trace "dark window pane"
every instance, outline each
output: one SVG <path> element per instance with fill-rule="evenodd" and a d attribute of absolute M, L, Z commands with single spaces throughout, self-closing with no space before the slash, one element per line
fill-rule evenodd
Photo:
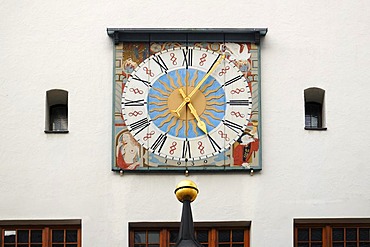
<path fill-rule="evenodd" d="M 307 243 L 298 243 L 298 247 L 309 247 L 309 244 Z"/>
<path fill-rule="evenodd" d="M 66 230 L 66 234 L 67 242 L 77 242 L 77 230 Z"/>
<path fill-rule="evenodd" d="M 208 247 L 208 244 L 203 244 L 202 243 L 203 247 Z"/>
<path fill-rule="evenodd" d="M 17 239 L 18 243 L 28 243 L 29 241 L 29 230 L 18 230 L 17 233 Z"/>
<path fill-rule="evenodd" d="M 146 233 L 143 231 L 138 232 L 140 231 L 134 233 L 134 243 L 145 243 L 146 241 Z"/>
<path fill-rule="evenodd" d="M 52 247 L 64 247 L 64 244 L 53 244 Z"/>
<path fill-rule="evenodd" d="M 244 240 L 244 230 L 233 230 L 232 233 L 232 241 L 235 242 L 243 242 Z"/>
<path fill-rule="evenodd" d="M 232 247 L 244 247 L 244 244 L 232 244 Z"/>
<path fill-rule="evenodd" d="M 230 247 L 230 244 L 220 244 L 217 246 L 222 247 Z"/>
<path fill-rule="evenodd" d="M 14 230 L 5 230 L 4 233 L 4 243 L 15 243 L 15 241 L 16 231 Z"/>
<path fill-rule="evenodd" d="M 301 228 L 299 229 L 298 230 L 298 241 L 308 241 L 309 239 L 309 229 L 307 228 Z"/>
<path fill-rule="evenodd" d="M 346 246 L 347 247 L 357 247 L 357 243 L 353 242 L 349 243 L 347 241 Z"/>
<path fill-rule="evenodd" d="M 344 229 L 342 228 L 333 228 L 332 233 L 332 237 L 333 241 L 343 241 L 344 239 Z"/>
<path fill-rule="evenodd" d="M 18 244 L 17 247 L 28 247 L 28 244 Z"/>
<path fill-rule="evenodd" d="M 50 117 L 50 130 L 68 130 L 68 124 L 67 109 L 67 105 L 55 105 L 50 107 L 50 113 L 49 111 Z"/>
<path fill-rule="evenodd" d="M 320 228 L 312 228 L 311 231 L 311 240 L 314 241 L 322 241 L 322 229 Z"/>
<path fill-rule="evenodd" d="M 66 247 L 77 247 L 77 244 L 67 244 Z"/>
<path fill-rule="evenodd" d="M 15 247 L 15 244 L 5 244 L 7 245 L 3 245 L 6 247 Z"/>
<path fill-rule="evenodd" d="M 151 244 L 149 245 L 147 246 L 149 247 L 159 247 L 159 244 Z"/>
<path fill-rule="evenodd" d="M 208 242 L 208 231 L 197 231 L 196 236 L 197 236 L 197 240 L 200 242 Z"/>
<path fill-rule="evenodd" d="M 363 247 L 370 247 L 370 243 L 368 242 L 366 243 L 360 243 L 360 245 L 358 246 Z"/>
<path fill-rule="evenodd" d="M 31 247 L 42 247 L 42 244 L 31 244 Z"/>
<path fill-rule="evenodd" d="M 333 243 L 333 247 L 344 247 L 344 243 Z"/>
<path fill-rule="evenodd" d="M 218 238 L 219 242 L 230 242 L 230 231 L 228 230 L 220 230 L 218 233 Z"/>
<path fill-rule="evenodd" d="M 151 243 L 159 243 L 159 231 L 149 231 L 148 234 L 148 242 Z"/>
<path fill-rule="evenodd" d="M 42 230 L 31 230 L 31 243 L 42 243 Z"/>
<path fill-rule="evenodd" d="M 349 241 L 356 241 L 357 239 L 357 229 L 355 228 L 347 228 L 346 231 L 346 240 Z M 348 243 L 347 246 L 348 247 Z"/>
<path fill-rule="evenodd" d="M 64 241 L 64 230 L 53 230 L 52 233 L 52 242 L 57 243 L 63 243 Z"/>
<path fill-rule="evenodd" d="M 144 244 L 134 244 L 135 247 L 146 247 L 146 245 Z"/>
<path fill-rule="evenodd" d="M 320 243 L 313 243 L 312 242 L 311 247 L 322 247 L 322 244 Z"/>
<path fill-rule="evenodd" d="M 170 232 L 170 242 L 172 243 L 176 243 L 178 238 L 178 231 L 172 230 Z"/>
<path fill-rule="evenodd" d="M 318 103 L 314 102 L 306 102 L 305 107 L 305 123 L 306 127 L 317 128 L 321 128 L 322 126 L 322 105 Z"/>
<path fill-rule="evenodd" d="M 370 228 L 360 228 L 359 230 L 360 240 L 364 240 L 367 241 L 365 240 L 369 241 L 370 239 Z"/>

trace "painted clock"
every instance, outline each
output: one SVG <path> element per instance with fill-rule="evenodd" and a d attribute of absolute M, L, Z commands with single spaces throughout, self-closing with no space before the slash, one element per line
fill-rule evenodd
<path fill-rule="evenodd" d="M 135 170 L 172 171 L 188 169 L 199 170 L 231 170 L 260 169 L 260 150 L 259 77 L 259 48 L 257 42 L 194 42 L 177 40 L 159 41 L 150 39 L 146 42 L 116 42 L 114 96 L 114 109 L 113 170 Z"/>

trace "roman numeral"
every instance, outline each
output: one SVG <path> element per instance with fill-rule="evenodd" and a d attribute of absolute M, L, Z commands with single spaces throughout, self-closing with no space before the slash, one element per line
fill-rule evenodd
<path fill-rule="evenodd" d="M 125 99 L 125 102 L 122 103 L 126 106 L 145 106 L 143 105 L 147 103 L 143 101 L 145 100 L 143 99 L 137 100 L 133 100 Z"/>
<path fill-rule="evenodd" d="M 241 79 L 242 77 L 243 79 L 243 75 L 238 75 L 240 76 L 237 76 L 225 82 L 223 86 L 225 87 L 230 85 L 235 82 Z"/>
<path fill-rule="evenodd" d="M 163 60 L 160 56 L 154 56 L 153 59 L 159 66 L 161 70 L 162 74 L 164 71 L 167 75 L 167 72 L 168 68 Z"/>
<path fill-rule="evenodd" d="M 151 147 L 151 149 L 152 149 L 154 153 L 158 147 L 158 151 L 156 152 L 160 153 L 163 146 L 166 141 L 167 137 L 166 134 L 160 134 L 156 140 Z"/>
<path fill-rule="evenodd" d="M 245 106 L 249 106 L 251 104 L 250 100 L 231 100 L 226 103 L 230 105 Z"/>
<path fill-rule="evenodd" d="M 215 152 L 220 152 L 221 147 L 220 147 L 214 139 L 208 134 L 207 135 L 212 146 Z"/>
<path fill-rule="evenodd" d="M 221 55 L 222 54 L 219 54 L 212 64 L 207 72 L 207 73 L 211 70 L 214 65 L 218 60 Z"/>
<path fill-rule="evenodd" d="M 186 158 L 187 157 L 191 158 L 190 146 L 190 142 L 187 140 L 186 139 L 183 143 L 182 156 L 182 158 Z"/>
<path fill-rule="evenodd" d="M 192 66 L 193 54 L 193 49 L 186 49 L 186 53 L 184 49 L 183 51 L 182 49 L 184 58 L 182 65 L 183 67 L 185 63 L 186 68 L 187 70 L 189 66 Z"/>
<path fill-rule="evenodd" d="M 152 87 L 151 82 L 144 80 L 140 78 L 136 75 L 132 76 L 131 74 L 132 79 L 142 82 L 145 86 L 150 87 Z"/>
<path fill-rule="evenodd" d="M 228 120 L 222 120 L 222 121 L 226 127 L 230 128 L 232 130 L 237 133 L 241 133 L 239 132 L 243 131 L 243 126 L 237 124 Z"/>
<path fill-rule="evenodd" d="M 130 124 L 131 131 L 136 131 L 134 135 L 135 136 L 150 125 L 151 119 L 150 121 L 146 118 L 144 118 L 142 119 Z"/>

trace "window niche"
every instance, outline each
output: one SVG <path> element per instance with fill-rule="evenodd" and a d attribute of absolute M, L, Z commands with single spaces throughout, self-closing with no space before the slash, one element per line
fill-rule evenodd
<path fill-rule="evenodd" d="M 45 133 L 68 133 L 68 91 L 58 89 L 54 89 L 46 92 L 46 104 Z"/>
<path fill-rule="evenodd" d="M 324 104 L 325 90 L 318 88 L 311 87 L 313 88 L 308 88 L 304 90 L 304 94 L 305 116 L 305 129 L 308 130 L 326 130 L 325 123 Z"/>

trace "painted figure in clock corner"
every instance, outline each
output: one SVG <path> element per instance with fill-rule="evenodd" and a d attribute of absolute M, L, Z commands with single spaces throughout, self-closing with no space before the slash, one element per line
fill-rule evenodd
<path fill-rule="evenodd" d="M 122 65 L 122 69 L 123 81 L 121 82 L 125 83 L 130 76 L 131 74 L 136 68 L 138 66 L 136 62 L 131 59 L 133 58 L 129 58 L 124 61 L 123 61 Z M 122 86 L 122 90 L 123 92 L 123 88 Z"/>
<path fill-rule="evenodd" d="M 118 135 L 116 149 L 116 163 L 118 168 L 125 170 L 135 170 L 140 164 L 140 146 L 138 143 L 127 130 L 124 130 Z"/>
<path fill-rule="evenodd" d="M 246 44 L 230 43 L 226 43 L 221 46 L 221 51 L 224 52 L 229 60 L 234 62 L 234 63 L 239 69 L 243 74 L 246 79 L 250 74 L 250 57 L 251 59 L 250 47 Z"/>
<path fill-rule="evenodd" d="M 258 164 L 259 139 L 258 132 L 258 120 L 252 120 L 243 134 L 239 138 L 235 144 L 234 142 L 234 149 L 233 147 L 234 153 L 233 155 L 234 159 L 234 166 L 242 166 L 246 168 L 249 168 Z"/>

